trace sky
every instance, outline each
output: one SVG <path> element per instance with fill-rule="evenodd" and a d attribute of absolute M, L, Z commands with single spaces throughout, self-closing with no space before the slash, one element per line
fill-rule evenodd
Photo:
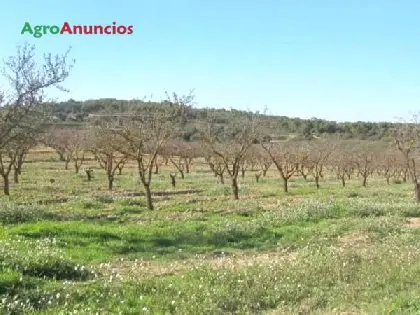
<path fill-rule="evenodd" d="M 267 108 L 267 114 L 307 118 L 317 118 L 341 121 L 392 121 L 420 110 L 420 1 L 370 0 L 209 0 L 67 1 L 5 1 L 0 4 L 2 15 L 0 22 L 0 60 L 16 53 L 16 46 L 25 42 L 35 45 L 40 57 L 44 52 L 63 53 L 71 46 L 71 57 L 77 61 L 64 85 L 71 91 L 66 93 L 51 91 L 49 96 L 58 100 L 81 100 L 103 98 L 134 99 L 149 96 L 157 100 L 161 99 L 166 91 L 187 94 L 193 88 L 197 107 L 229 108 L 262 111 Z M 29 34 L 20 34 L 25 22 L 35 25 L 62 25 L 65 21 L 72 25 L 133 25 L 134 32 L 130 35 L 46 35 L 37 39 Z M 0 78 L 0 88 L 5 88 L 6 81 Z"/>

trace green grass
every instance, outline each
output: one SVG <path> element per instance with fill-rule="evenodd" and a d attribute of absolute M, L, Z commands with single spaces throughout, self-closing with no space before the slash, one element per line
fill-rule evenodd
<path fill-rule="evenodd" d="M 387 185 L 382 178 L 369 178 L 367 187 L 361 187 L 361 179 L 354 178 L 343 188 L 332 176 L 321 180 L 321 189 L 316 189 L 314 183 L 297 177 L 290 181 L 290 193 L 282 192 L 281 182 L 273 169 L 256 184 L 252 172 L 240 179 L 240 201 L 231 200 L 229 178 L 223 186 L 203 166 L 196 163 L 184 180 L 177 178 L 177 188 L 171 188 L 169 177 L 170 166 L 163 166 L 153 182 L 155 210 L 147 210 L 144 197 L 126 195 L 133 192 L 142 193 L 134 166 L 130 165 L 115 181 L 115 191 L 109 193 L 104 172 L 96 167 L 92 182 L 87 182 L 83 173 L 76 175 L 73 170 L 64 171 L 62 163 L 49 159 L 33 158 L 35 162 L 25 164 L 20 183 L 12 186 L 11 198 L 0 196 L 0 314 L 67 314 L 75 310 L 80 314 L 170 314 L 244 314 L 248 313 L 287 314 L 328 314 L 344 312 L 362 314 L 420 314 L 420 229 L 407 225 L 408 218 L 420 217 L 420 207 L 412 201 L 411 185 L 404 183 Z M 184 193 L 190 189 L 199 192 Z"/>

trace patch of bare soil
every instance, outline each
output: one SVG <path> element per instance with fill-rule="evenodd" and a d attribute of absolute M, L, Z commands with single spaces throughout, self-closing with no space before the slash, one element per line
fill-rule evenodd
<path fill-rule="evenodd" d="M 339 236 L 338 239 L 344 246 L 353 247 L 361 247 L 366 246 L 369 240 L 369 236 L 367 235 L 362 234 L 358 233 L 351 233 L 343 236 Z"/>
<path fill-rule="evenodd" d="M 165 262 L 149 260 L 121 261 L 99 265 L 99 272 L 106 277 L 113 276 L 125 278 L 127 277 L 134 278 L 144 278 L 177 274 L 195 269 L 208 268 L 216 270 L 225 269 L 238 270 L 246 267 L 257 266 L 266 266 L 275 265 L 284 261 L 290 261 L 295 260 L 295 253 L 289 253 L 285 250 L 262 252 L 255 252 L 247 251 L 236 254 L 228 254 L 223 252 L 216 254 L 197 255 L 193 258 L 182 260 L 175 260 L 171 262 Z"/>
<path fill-rule="evenodd" d="M 69 198 L 58 198 L 56 199 L 39 200 L 38 199 L 37 203 L 43 205 L 57 204 L 61 203 L 65 203 L 69 201 Z"/>
<path fill-rule="evenodd" d="M 187 211 L 181 212 L 175 211 L 177 212 L 166 212 L 160 216 L 166 220 L 174 220 L 172 221 L 179 220 L 177 221 L 181 220 L 183 221 L 186 220 L 190 220 L 198 218 L 203 216 L 204 211 Z"/>
<path fill-rule="evenodd" d="M 407 223 L 408 228 L 409 227 L 416 228 L 420 228 L 420 217 L 415 217 L 417 218 L 410 218 Z"/>
<path fill-rule="evenodd" d="M 285 206 L 299 203 L 303 203 L 305 201 L 305 197 L 291 196 L 279 199 L 278 197 L 273 197 L 264 199 L 260 201 L 259 202 L 260 206 L 265 209 L 270 210 L 278 210 L 280 206 Z"/>
<path fill-rule="evenodd" d="M 286 201 L 290 203 L 301 203 L 305 201 L 305 199 L 306 198 L 297 196 L 293 196 L 286 199 Z"/>
<path fill-rule="evenodd" d="M 152 195 L 155 196 L 166 196 L 175 195 L 190 194 L 199 193 L 203 192 L 203 190 L 197 189 L 190 189 L 188 190 L 180 190 L 160 191 L 152 191 Z M 146 194 L 143 192 L 139 192 L 135 191 L 137 192 L 126 192 L 121 194 L 121 195 L 126 196 L 143 196 Z"/>
<path fill-rule="evenodd" d="M 297 315 L 295 314 L 302 315 L 312 314 L 315 315 L 366 315 L 369 313 L 363 312 L 361 310 L 353 311 L 346 311 L 330 310 L 332 311 L 320 310 L 315 311 L 312 309 L 316 309 L 316 306 L 311 307 L 311 306 L 306 305 L 306 303 L 305 299 L 302 303 L 298 312 L 288 312 L 280 309 L 276 309 L 272 310 L 266 312 L 267 315 Z"/>
<path fill-rule="evenodd" d="M 216 201 L 219 199 L 215 197 L 212 197 L 214 198 L 208 197 L 206 198 L 195 198 L 186 200 L 185 204 L 192 204 L 206 202 Z"/>

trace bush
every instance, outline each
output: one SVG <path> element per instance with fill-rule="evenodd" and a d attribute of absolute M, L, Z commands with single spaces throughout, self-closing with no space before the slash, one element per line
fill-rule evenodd
<path fill-rule="evenodd" d="M 114 200 L 112 196 L 99 196 L 95 199 L 98 201 L 102 203 L 112 203 Z"/>
<path fill-rule="evenodd" d="M 12 238 L 0 241 L 0 264 L 4 267 L 10 268 L 22 273 L 22 275 L 27 275 L 36 277 L 75 280 L 84 280 L 93 277 L 93 272 L 83 266 L 77 264 L 64 256 L 63 251 L 56 246 L 56 239 L 46 239 L 31 241 L 20 238 Z"/>
<path fill-rule="evenodd" d="M 53 213 L 39 206 L 35 205 L 16 205 L 9 203 L 1 204 L 0 209 L 0 223 L 7 224 L 14 224 L 44 220 L 50 220 L 57 219 L 57 216 Z"/>
<path fill-rule="evenodd" d="M 97 209 L 102 209 L 102 204 L 98 202 L 94 201 L 83 201 L 82 204 L 82 208 L 87 210 L 90 209 L 99 210 Z"/>

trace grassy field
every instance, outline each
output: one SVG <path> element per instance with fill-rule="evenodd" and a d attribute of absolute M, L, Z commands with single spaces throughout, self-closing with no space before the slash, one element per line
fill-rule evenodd
<path fill-rule="evenodd" d="M 95 168 L 93 181 L 88 182 L 82 171 L 78 176 L 73 170 L 64 171 L 63 163 L 57 161 L 54 154 L 39 153 L 30 155 L 23 169 L 20 183 L 12 185 L 10 198 L 0 196 L 0 313 L 11 314 L 245 314 L 420 314 L 420 220 L 420 207 L 413 202 L 411 184 L 395 183 L 388 186 L 383 178 L 369 178 L 367 188 L 361 186 L 361 179 L 353 178 L 344 189 L 333 177 L 324 178 L 318 191 L 313 182 L 296 177 L 291 180 L 289 194 L 282 193 L 282 184 L 274 169 L 257 184 L 251 172 L 240 180 L 240 201 L 231 200 L 229 184 L 220 185 L 204 164 L 196 163 L 183 180 L 178 179 L 176 188 L 171 188 L 169 174 L 172 169 L 166 165 L 153 180 L 155 211 L 147 211 L 134 164 L 128 165 L 116 179 L 114 192 L 108 192 L 105 172 Z M 89 161 L 90 166 L 97 167 L 95 161 Z"/>

